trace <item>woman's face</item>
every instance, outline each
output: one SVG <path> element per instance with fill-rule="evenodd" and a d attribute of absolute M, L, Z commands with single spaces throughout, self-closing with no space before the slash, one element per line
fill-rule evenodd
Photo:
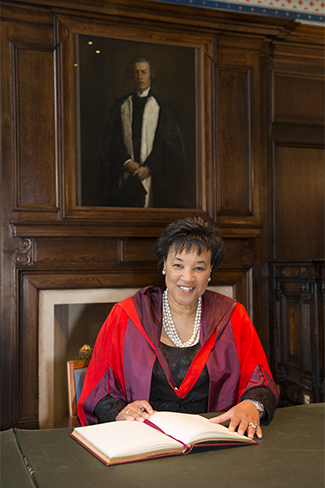
<path fill-rule="evenodd" d="M 185 306 L 194 306 L 199 298 L 205 291 L 207 287 L 209 278 L 211 271 L 211 251 L 204 251 L 199 256 L 197 249 L 193 248 L 190 252 L 183 251 L 180 253 L 175 253 L 175 249 L 171 248 L 166 259 L 164 264 L 166 272 L 165 278 L 165 282 L 168 289 L 168 299 L 178 305 Z"/>

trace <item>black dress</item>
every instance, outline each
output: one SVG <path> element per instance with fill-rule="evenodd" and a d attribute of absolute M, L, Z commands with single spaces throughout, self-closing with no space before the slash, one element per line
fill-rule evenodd
<path fill-rule="evenodd" d="M 186 413 L 203 413 L 207 411 L 207 407 L 209 386 L 209 380 L 207 368 L 205 367 L 195 385 L 184 399 L 180 399 L 169 385 L 164 372 L 157 358 L 153 368 L 149 402 L 154 410 L 165 411 L 174 411 Z M 179 348 L 170 346 L 160 343 L 160 346 L 165 356 L 175 380 L 177 387 L 180 386 L 195 356 L 200 348 L 200 344 L 187 348 Z M 113 421 L 121 410 L 128 404 L 122 400 L 107 395 L 98 402 L 95 409 L 95 414 L 100 422 L 104 422 Z"/>

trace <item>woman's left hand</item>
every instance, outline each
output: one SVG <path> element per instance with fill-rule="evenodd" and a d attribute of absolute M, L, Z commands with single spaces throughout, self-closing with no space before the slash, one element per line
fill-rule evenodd
<path fill-rule="evenodd" d="M 243 400 L 243 401 L 233 407 L 226 412 L 216 417 L 209 419 L 210 422 L 215 423 L 221 423 L 230 420 L 229 431 L 234 432 L 238 426 L 237 430 L 239 434 L 244 435 L 246 431 L 249 438 L 253 439 L 255 434 L 256 434 L 258 438 L 262 438 L 262 430 L 260 426 L 260 422 L 259 413 L 252 402 Z"/>

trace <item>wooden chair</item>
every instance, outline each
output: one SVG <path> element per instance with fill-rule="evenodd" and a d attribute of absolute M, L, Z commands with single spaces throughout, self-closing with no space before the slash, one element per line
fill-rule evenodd
<path fill-rule="evenodd" d="M 68 427 L 74 427 L 78 425 L 77 406 L 85 376 L 90 360 L 68 360 L 67 364 L 68 396 L 69 412 L 69 416 Z"/>

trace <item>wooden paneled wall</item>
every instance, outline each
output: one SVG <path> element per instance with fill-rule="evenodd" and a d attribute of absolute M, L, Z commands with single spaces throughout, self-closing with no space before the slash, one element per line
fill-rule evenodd
<path fill-rule="evenodd" d="M 2 201 L 1 350 L 1 427 L 38 427 L 38 296 L 41 289 L 136 287 L 162 283 L 162 278 L 157 271 L 154 250 L 154 242 L 166 224 L 179 217 L 198 214 L 217 221 L 228 250 L 225 261 L 212 283 L 233 286 L 237 298 L 248 308 L 268 355 L 272 353 L 270 346 L 268 272 L 267 259 L 272 258 L 321 257 L 324 209 L 322 186 L 325 177 L 322 172 L 324 115 L 323 110 L 323 30 L 316 27 L 303 27 L 292 21 L 225 12 L 142 0 L 53 1 L 37 0 L 22 1 L 4 0 L 1 7 L 1 100 L 2 112 L 1 197 Z M 77 198 L 76 146 L 77 106 L 74 89 L 74 35 L 85 34 L 90 35 L 194 47 L 200 62 L 198 73 L 198 174 L 199 202 L 196 209 L 123 209 L 79 206 Z"/>
<path fill-rule="evenodd" d="M 306 44 L 303 48 L 295 43 L 284 43 L 279 41 L 274 43 L 274 50 L 271 71 L 271 115 L 272 149 L 271 153 L 273 214 L 272 223 L 273 246 L 272 257 L 285 260 L 313 258 L 324 258 L 325 241 L 324 228 L 325 215 L 324 126 L 325 109 L 324 90 L 324 51 L 321 45 L 311 52 Z"/>

